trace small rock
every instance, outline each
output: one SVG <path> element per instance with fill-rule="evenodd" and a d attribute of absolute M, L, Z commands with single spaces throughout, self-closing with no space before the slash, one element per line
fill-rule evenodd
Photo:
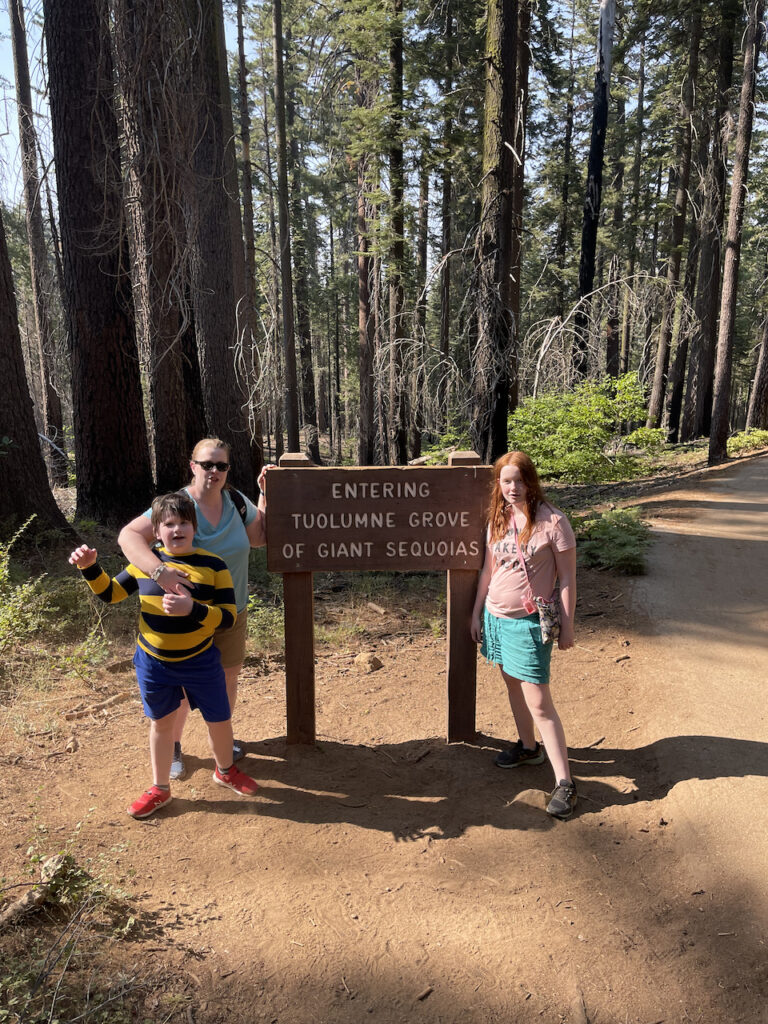
<path fill-rule="evenodd" d="M 382 662 L 373 654 L 369 652 L 362 652 L 354 658 L 354 664 L 358 673 L 365 674 L 369 674 L 383 667 Z"/>

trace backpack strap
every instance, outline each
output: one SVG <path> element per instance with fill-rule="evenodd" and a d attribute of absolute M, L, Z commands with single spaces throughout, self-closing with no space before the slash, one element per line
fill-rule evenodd
<path fill-rule="evenodd" d="M 245 523 L 247 512 L 247 507 L 246 502 L 242 494 L 234 488 L 229 488 L 228 491 L 230 498 L 240 516 L 243 523 Z"/>

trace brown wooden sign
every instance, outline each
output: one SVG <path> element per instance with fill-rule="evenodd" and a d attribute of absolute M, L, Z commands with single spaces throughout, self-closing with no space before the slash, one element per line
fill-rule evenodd
<path fill-rule="evenodd" d="M 483 465 L 446 467 L 328 468 L 282 468 L 269 472 L 268 569 L 275 572 L 393 570 L 410 571 L 463 569 L 478 570 L 482 565 L 484 550 L 483 537 L 491 469 Z"/>
<path fill-rule="evenodd" d="M 268 471 L 267 560 L 269 570 L 283 573 L 284 590 L 287 739 L 289 743 L 315 743 L 315 686 L 312 571 L 397 570 L 443 570 L 447 572 L 447 740 L 472 742 L 475 738 L 476 690 L 476 648 L 469 633 L 477 576 L 485 555 L 483 534 L 492 468 L 481 464 L 475 452 L 455 452 L 449 458 L 449 467 L 428 467 L 326 469 L 314 467 L 306 456 L 294 452 L 281 457 L 279 469 Z"/>

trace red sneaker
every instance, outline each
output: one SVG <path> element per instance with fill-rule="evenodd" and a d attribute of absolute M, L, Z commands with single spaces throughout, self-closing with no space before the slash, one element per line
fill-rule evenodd
<path fill-rule="evenodd" d="M 254 795 L 259 788 L 257 783 L 252 778 L 241 771 L 234 765 L 226 772 L 221 772 L 217 766 L 212 776 L 214 781 L 221 786 L 226 787 L 236 792 L 241 795 Z"/>
<path fill-rule="evenodd" d="M 148 817 L 160 808 L 168 804 L 172 799 L 170 790 L 160 788 L 154 785 L 144 793 L 135 801 L 130 806 L 127 810 L 128 814 L 137 819 L 142 819 Z"/>

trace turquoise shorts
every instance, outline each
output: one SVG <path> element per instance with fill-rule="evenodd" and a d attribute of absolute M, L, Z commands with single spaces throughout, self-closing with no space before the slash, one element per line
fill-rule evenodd
<path fill-rule="evenodd" d="M 481 653 L 488 661 L 500 665 L 505 674 L 522 681 L 540 685 L 550 684 L 550 666 L 553 643 L 544 644 L 541 639 L 538 611 L 522 618 L 500 618 L 489 613 L 486 608 L 484 615 Z"/>

